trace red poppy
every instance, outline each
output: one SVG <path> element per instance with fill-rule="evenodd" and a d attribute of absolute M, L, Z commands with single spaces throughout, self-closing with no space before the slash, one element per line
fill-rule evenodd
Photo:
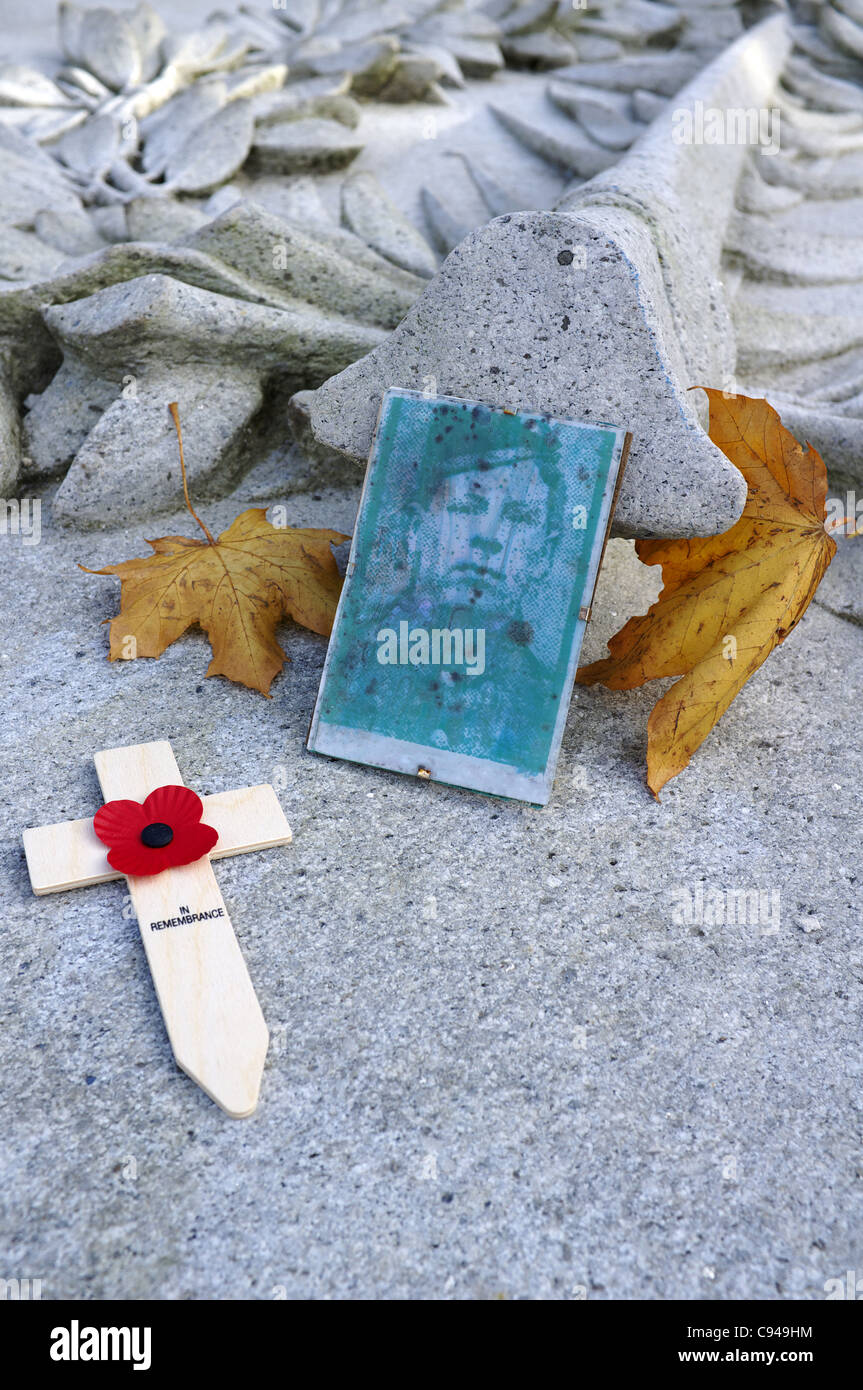
<path fill-rule="evenodd" d="M 155 789 L 142 804 L 131 800 L 114 800 L 101 807 L 94 819 L 94 830 L 100 840 L 109 846 L 108 863 L 123 875 L 149 876 L 194 862 L 208 854 L 218 841 L 218 833 L 211 827 L 201 823 L 203 803 L 194 792 L 183 786 L 168 785 Z"/>

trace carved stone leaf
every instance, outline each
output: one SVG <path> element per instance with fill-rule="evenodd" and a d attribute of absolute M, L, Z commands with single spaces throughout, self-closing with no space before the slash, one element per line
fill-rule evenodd
<path fill-rule="evenodd" d="M 202 29 L 168 38 L 163 42 L 163 52 L 165 59 L 178 69 L 191 74 L 205 72 L 215 64 L 227 44 L 228 32 L 222 24 L 214 23 Z"/>
<path fill-rule="evenodd" d="M 345 7 L 317 27 L 317 35 L 337 38 L 343 44 L 357 44 L 380 35 L 388 30 L 403 27 L 408 19 L 408 7 L 396 0 L 375 0 L 374 4 L 351 11 Z"/>
<path fill-rule="evenodd" d="M 84 11 L 76 5 L 69 3 L 65 0 L 60 0 L 58 7 L 58 28 L 61 47 L 65 56 L 74 63 L 80 61 L 81 39 L 81 33 Z"/>
<path fill-rule="evenodd" d="M 143 81 L 149 81 L 156 75 L 161 65 L 161 56 L 162 44 L 168 31 L 160 15 L 144 0 L 126 18 L 135 36 L 139 50 L 141 62 L 141 77 Z"/>
<path fill-rule="evenodd" d="M 119 151 L 121 138 L 119 124 L 109 115 L 91 116 L 82 124 L 64 135 L 58 145 L 58 151 L 64 164 L 77 172 L 94 176 L 101 176 L 107 171 Z"/>
<path fill-rule="evenodd" d="M 319 77 L 296 81 L 278 91 L 261 93 L 252 98 L 252 106 L 258 126 L 275 123 L 287 119 L 299 119 L 305 115 L 331 115 L 333 110 L 319 109 L 321 102 L 325 106 L 328 101 L 351 102 L 358 109 L 358 105 L 347 94 L 350 79 L 345 75 L 338 75 L 335 79 L 330 77 Z M 347 108 L 341 107 L 343 123 L 353 125 L 357 123 L 351 120 L 344 121 L 344 113 Z"/>
<path fill-rule="evenodd" d="M 175 154 L 169 158 L 166 169 L 167 181 L 172 190 L 194 194 L 208 193 L 230 179 L 242 166 L 250 152 L 254 131 L 254 120 L 249 104 L 244 101 L 232 103 L 192 130 Z"/>
<path fill-rule="evenodd" d="M 439 79 L 447 85 L 458 88 L 464 88 L 465 81 L 458 62 L 448 49 L 439 44 L 418 41 L 403 44 L 403 48 L 406 53 L 429 59 L 435 63 L 438 71 Z"/>
<path fill-rule="evenodd" d="M 76 214 L 67 209 L 61 214 L 53 209 L 48 209 L 37 214 L 35 221 L 36 232 L 42 242 L 63 252 L 65 256 L 81 256 L 100 249 L 106 244 L 85 212 Z"/>
<path fill-rule="evenodd" d="M 286 27 L 287 32 L 298 34 L 304 34 L 313 31 L 318 25 L 321 9 L 321 0 L 291 0 L 290 11 L 278 9 L 274 11 L 274 18 L 282 22 Z"/>
<path fill-rule="evenodd" d="M 36 234 L 5 226 L 0 244 L 0 279 L 27 282 L 49 278 L 66 257 L 63 253 L 44 243 Z"/>
<path fill-rule="evenodd" d="M 81 67 L 69 64 L 61 68 L 56 75 L 58 86 L 76 103 L 94 106 L 110 96 L 110 90 L 98 79 Z"/>
<path fill-rule="evenodd" d="M 330 236 L 306 225 L 291 224 L 254 205 L 240 203 L 183 240 L 186 247 L 234 267 L 263 291 L 269 286 L 276 301 L 295 303 L 307 295 L 316 307 L 358 322 L 390 328 L 400 321 L 415 297 L 416 284 L 405 286 L 392 282 L 378 267 L 359 264 L 341 252 Z"/>
<path fill-rule="evenodd" d="M 13 64 L 4 64 L 0 69 L 0 106 L 43 107 L 65 107 L 70 105 L 68 98 L 52 80 L 37 70 L 23 65 Z"/>
<path fill-rule="evenodd" d="M 31 118 L 20 128 L 21 134 L 38 145 L 45 145 L 53 149 L 56 143 L 66 132 L 74 129 L 86 120 L 88 112 L 84 109 L 65 109 L 61 111 L 51 108 L 31 109 Z"/>
<path fill-rule="evenodd" d="M 178 155 L 189 135 L 226 104 L 226 87 L 224 81 L 214 81 L 192 87 L 180 93 L 149 117 L 142 125 L 144 144 L 142 163 L 144 170 L 151 175 L 163 172 L 170 159 Z"/>
<path fill-rule="evenodd" d="M 421 192 L 423 208 L 435 242 L 439 250 L 446 255 L 458 245 L 473 229 L 474 221 L 469 215 L 460 217 L 447 206 L 429 189 L 424 187 Z"/>
<path fill-rule="evenodd" d="M 634 119 L 631 99 L 627 93 L 607 93 L 598 88 L 583 87 L 571 82 L 553 82 L 549 83 L 548 94 L 552 102 L 573 119 L 577 120 L 590 137 L 611 150 L 626 149 L 641 132 L 642 124 Z"/>
<path fill-rule="evenodd" d="M 342 167 L 351 161 L 362 150 L 363 140 L 339 122 L 318 118 L 304 118 L 258 129 L 254 139 L 254 160 L 259 172 L 288 174 L 314 169 L 321 170 Z"/>
<path fill-rule="evenodd" d="M 347 176 L 342 187 L 342 212 L 347 226 L 383 256 L 402 268 L 425 278 L 433 276 L 437 269 L 437 259 L 426 241 L 389 198 L 371 172 L 360 171 Z"/>
<path fill-rule="evenodd" d="M 287 64 L 282 63 L 258 64 L 246 66 L 231 74 L 228 80 L 228 86 L 231 100 L 252 97 L 261 94 L 279 91 L 282 87 L 288 72 Z"/>
<path fill-rule="evenodd" d="M 59 164 L 13 129 L 0 124 L 0 183 L 2 187 L 3 219 L 11 225 L 24 226 L 32 225 L 37 214 L 49 206 L 59 213 L 80 211 L 80 201 L 71 189 Z"/>
<path fill-rule="evenodd" d="M 331 76 L 347 72 L 352 74 L 352 90 L 364 96 L 374 95 L 394 73 L 397 64 L 399 45 L 397 40 L 388 35 L 361 44 L 339 45 L 333 40 L 315 38 L 296 52 L 296 70 L 304 74 Z"/>
<path fill-rule="evenodd" d="M 83 65 L 110 88 L 119 91 L 140 81 L 142 75 L 141 54 L 134 31 L 124 16 L 102 8 L 85 11 L 81 19 L 78 37 L 79 49 L 67 56 Z"/>
<path fill-rule="evenodd" d="M 161 197 L 144 195 L 127 203 L 125 209 L 126 227 L 129 239 L 135 242 L 158 242 L 169 243 L 196 230 L 207 222 L 208 218 L 199 208 L 187 200 L 165 196 Z"/>

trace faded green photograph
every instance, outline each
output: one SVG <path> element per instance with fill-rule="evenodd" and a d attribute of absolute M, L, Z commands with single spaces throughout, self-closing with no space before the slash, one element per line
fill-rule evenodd
<path fill-rule="evenodd" d="M 579 619 L 597 530 L 605 521 L 602 500 L 619 443 L 618 430 L 560 421 L 539 414 L 511 413 L 468 402 L 392 390 L 384 398 L 355 545 L 356 566 L 342 600 L 319 709 L 321 721 L 505 764 L 534 776 L 545 770 L 573 649 L 583 626 Z"/>

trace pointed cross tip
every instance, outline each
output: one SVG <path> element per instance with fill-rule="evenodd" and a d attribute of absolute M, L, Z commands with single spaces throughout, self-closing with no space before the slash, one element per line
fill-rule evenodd
<path fill-rule="evenodd" d="M 241 1031 L 234 1028 L 230 1050 L 226 1052 L 221 1046 L 192 1056 L 175 1050 L 175 1060 L 182 1071 L 207 1094 L 210 1099 L 231 1118 L 241 1119 L 251 1116 L 257 1107 L 269 1043 L 269 1031 L 258 1009 L 258 1018 L 247 1018 Z"/>
<path fill-rule="evenodd" d="M 243 1119 L 248 1118 L 255 1113 L 258 1103 L 258 1095 L 256 1095 L 254 1100 L 249 1107 L 241 1110 L 231 1108 L 226 1104 L 216 1101 L 225 1114 L 234 1119 Z"/>
<path fill-rule="evenodd" d="M 191 1066 L 178 1057 L 177 1064 L 186 1075 L 205 1092 L 210 1099 L 231 1118 L 242 1119 L 251 1116 L 255 1111 L 258 1104 L 266 1054 L 266 1043 L 263 1050 L 248 1059 L 245 1064 L 229 1071 L 224 1068 L 214 1071 Z"/>
<path fill-rule="evenodd" d="M 257 1110 L 257 1101 L 252 1108 L 241 1113 L 227 1110 L 222 1107 L 224 1113 L 230 1118 L 239 1120 L 251 1117 Z"/>

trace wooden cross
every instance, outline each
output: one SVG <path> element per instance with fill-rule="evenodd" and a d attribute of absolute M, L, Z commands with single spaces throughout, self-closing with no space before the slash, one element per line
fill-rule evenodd
<path fill-rule="evenodd" d="M 211 853 L 196 862 L 149 876 L 129 876 L 126 880 L 173 1051 L 178 1065 L 232 1118 L 250 1116 L 257 1104 L 269 1033 L 209 860 L 290 843 L 293 836 L 272 786 L 264 785 L 202 797 L 204 823 L 218 831 L 218 841 Z M 33 892 L 39 895 L 116 880 L 124 877 L 108 864 L 106 846 L 96 836 L 91 818 L 25 830 L 23 839 Z M 163 741 L 95 753 L 94 760 L 105 801 L 127 799 L 141 802 L 158 787 L 183 784 L 170 743 Z"/>

